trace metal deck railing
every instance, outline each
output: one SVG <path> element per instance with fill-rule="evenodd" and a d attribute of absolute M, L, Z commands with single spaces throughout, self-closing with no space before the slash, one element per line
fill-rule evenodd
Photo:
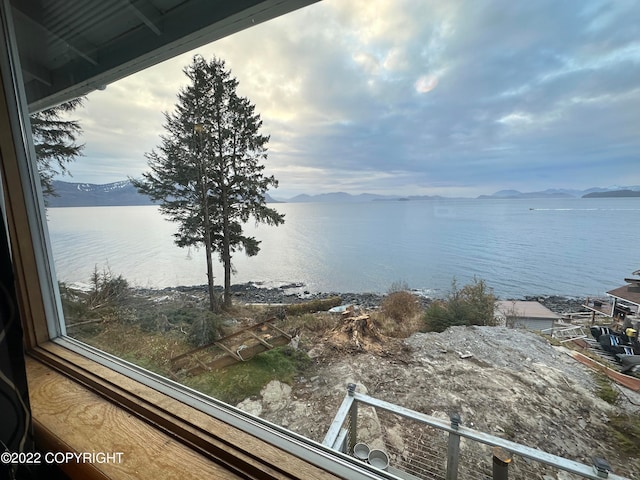
<path fill-rule="evenodd" d="M 593 465 L 587 465 L 462 426 L 458 415 L 451 415 L 450 422 L 355 392 L 355 384 L 349 384 L 346 395 L 323 441 L 324 445 L 352 456 L 357 442 L 371 442 L 370 448 L 381 449 L 387 453 L 389 460 L 387 472 L 400 479 L 411 480 L 457 480 L 514 479 L 539 480 L 556 479 L 559 472 L 564 472 L 574 475 L 563 478 L 590 479 L 630 480 L 611 473 L 611 468 L 603 458 L 593 458 Z"/>

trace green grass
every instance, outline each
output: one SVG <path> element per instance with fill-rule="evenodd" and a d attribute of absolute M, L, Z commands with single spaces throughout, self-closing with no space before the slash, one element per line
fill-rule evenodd
<path fill-rule="evenodd" d="M 310 363 L 310 360 L 304 352 L 293 350 L 287 347 L 281 347 L 266 352 L 256 356 L 247 362 L 239 363 L 214 372 L 205 373 L 182 381 L 185 385 L 230 404 L 236 404 L 248 397 L 258 395 L 261 389 L 272 380 L 277 380 L 286 383 L 292 383 L 295 376 L 303 372 Z"/>
<path fill-rule="evenodd" d="M 597 390 L 596 394 L 603 400 L 613 405 L 617 404 L 618 400 L 618 393 L 613 387 L 610 380 L 604 374 L 600 373 L 594 373 L 594 378 L 597 386 Z"/>
<path fill-rule="evenodd" d="M 191 335 L 187 335 L 199 321 L 210 321 L 217 330 L 220 326 L 224 316 L 214 316 L 201 305 L 180 299 L 156 303 L 150 299 L 129 296 L 123 303 L 108 303 L 98 308 L 89 308 L 85 294 L 66 289 L 63 297 L 66 317 L 69 323 L 83 322 L 95 319 L 99 322 L 83 324 L 72 329 L 71 335 L 96 347 L 156 373 L 166 376 L 169 372 L 169 359 L 191 348 Z M 273 380 L 289 383 L 310 364 L 310 360 L 305 353 L 282 347 L 258 355 L 249 361 L 233 365 L 217 371 L 185 378 L 183 384 L 231 404 L 235 404 L 248 397 L 257 395 L 266 384 Z M 322 310 L 340 303 L 339 297 L 306 303 L 296 308 L 302 310 Z M 236 308 L 224 315 L 232 318 L 239 316 L 255 319 L 266 314 L 262 309 Z M 316 325 L 314 316 L 306 315 L 302 323 L 309 323 L 312 328 L 320 328 L 325 322 Z"/>
<path fill-rule="evenodd" d="M 610 418 L 609 425 L 611 429 L 612 437 L 616 443 L 621 453 L 631 458 L 635 458 L 635 468 L 640 470 L 640 460 L 637 460 L 638 452 L 638 447 L 640 444 L 640 418 L 636 415 L 624 414 L 620 414 Z"/>
<path fill-rule="evenodd" d="M 163 376 L 167 376 L 167 371 L 151 359 L 148 356 L 130 352 L 126 352 L 118 356 L 122 359 L 145 369 Z"/>
<path fill-rule="evenodd" d="M 635 456 L 638 454 L 638 447 L 640 444 L 640 419 L 637 415 L 621 414 L 610 418 L 610 425 L 613 431 L 613 436 L 616 440 L 622 452 L 628 455 Z"/>

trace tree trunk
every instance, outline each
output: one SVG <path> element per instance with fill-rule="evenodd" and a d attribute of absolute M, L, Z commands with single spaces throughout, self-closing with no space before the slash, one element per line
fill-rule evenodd
<path fill-rule="evenodd" d="M 222 206 L 222 246 L 221 257 L 224 269 L 224 295 L 223 300 L 224 308 L 230 308 L 232 304 L 230 287 L 231 283 L 231 243 L 229 221 L 229 196 L 228 186 L 225 182 L 225 176 L 227 169 L 223 147 L 225 140 L 222 136 L 223 125 L 222 114 L 222 108 L 219 106 L 216 110 L 216 118 L 218 126 L 217 161 L 220 168 L 220 176 L 219 180 L 220 194 L 220 199 Z"/>
<path fill-rule="evenodd" d="M 226 252 L 225 256 L 224 267 L 224 283 L 225 281 L 224 290 L 224 305 L 226 309 L 232 306 L 232 302 L 230 286 L 231 282 L 231 261 L 230 254 Z M 225 250 L 229 251 L 228 246 L 225 246 Z"/>
<path fill-rule="evenodd" d="M 201 190 L 203 206 L 204 220 L 204 238 L 207 266 L 208 289 L 209 299 L 209 309 L 214 313 L 219 313 L 219 306 L 215 296 L 214 285 L 213 263 L 212 258 L 213 251 L 211 237 L 211 227 L 209 214 L 207 188 L 207 178 L 205 174 L 204 166 L 200 163 L 201 173 Z"/>
<path fill-rule="evenodd" d="M 210 239 L 205 241 L 205 245 L 207 266 L 208 288 L 209 299 L 210 309 L 213 313 L 218 313 L 219 307 L 217 300 L 215 296 L 214 285 L 213 265 L 212 256 L 212 249 Z"/>
<path fill-rule="evenodd" d="M 378 352 L 382 350 L 382 343 L 381 334 L 369 315 L 365 314 L 353 316 L 353 312 L 345 312 L 337 326 L 332 329 L 328 335 L 328 341 L 337 348 L 348 351 L 359 351 Z"/>
<path fill-rule="evenodd" d="M 231 261 L 229 221 L 228 200 L 226 188 L 223 185 L 222 192 L 223 216 L 223 249 L 222 254 L 224 269 L 224 304 L 225 308 L 230 308 L 232 305 L 231 293 L 230 289 L 231 283 Z"/>

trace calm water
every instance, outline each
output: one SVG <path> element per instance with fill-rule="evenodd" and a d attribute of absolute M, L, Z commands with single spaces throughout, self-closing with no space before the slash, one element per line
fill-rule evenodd
<path fill-rule="evenodd" d="M 296 282 L 305 283 L 305 289 L 316 292 L 385 292 L 394 281 L 402 281 L 434 295 L 446 294 L 454 276 L 461 285 L 475 277 L 484 279 L 502 298 L 530 294 L 597 295 L 621 285 L 624 277 L 640 267 L 640 199 L 571 199 L 398 201 L 345 204 L 278 204 L 274 207 L 286 215 L 286 223 L 279 227 L 247 226 L 262 242 L 260 255 L 251 259 L 238 252 L 233 261 L 236 272 L 234 283 L 258 281 L 270 286 Z M 58 279 L 69 282 L 87 283 L 95 265 L 123 275 L 131 284 L 142 287 L 206 284 L 206 268 L 203 249 L 180 249 L 172 243 L 176 225 L 162 218 L 155 206 L 139 207 L 109 207 L 53 208 L 48 211 L 49 227 Z M 223 276 L 222 267 L 218 264 L 216 283 L 221 284 Z"/>

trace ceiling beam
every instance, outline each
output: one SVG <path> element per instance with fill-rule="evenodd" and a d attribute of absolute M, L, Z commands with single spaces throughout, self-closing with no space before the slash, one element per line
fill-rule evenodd
<path fill-rule="evenodd" d="M 24 73 L 36 80 L 45 86 L 50 87 L 53 85 L 53 81 L 51 77 L 51 73 L 44 65 L 40 64 L 29 58 L 23 55 L 20 60 L 21 66 Z"/>
<path fill-rule="evenodd" d="M 14 4 L 13 11 L 14 19 L 31 26 L 43 33 L 48 37 L 56 41 L 62 42 L 76 55 L 82 58 L 94 66 L 98 65 L 97 57 L 95 53 L 97 48 L 78 35 L 73 38 L 56 33 L 47 28 L 42 22 L 37 20 L 29 14 L 22 11 Z"/>
<path fill-rule="evenodd" d="M 134 14 L 139 19 L 156 35 L 159 36 L 162 34 L 162 30 L 161 26 L 162 22 L 161 18 L 162 14 L 151 4 L 145 0 L 121 0 Z"/>

